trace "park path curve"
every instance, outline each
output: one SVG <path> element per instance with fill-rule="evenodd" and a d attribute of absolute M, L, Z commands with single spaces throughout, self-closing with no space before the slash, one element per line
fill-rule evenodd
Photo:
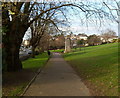
<path fill-rule="evenodd" d="M 84 84 L 76 73 L 69 64 L 65 61 L 64 60 L 61 55 L 62 54 L 57 53 L 53 53 L 52 57 L 50 59 L 45 67 L 37 77 L 34 82 L 33 82 L 25 93 L 24 96 L 90 96 L 89 90 L 88 89 Z"/>

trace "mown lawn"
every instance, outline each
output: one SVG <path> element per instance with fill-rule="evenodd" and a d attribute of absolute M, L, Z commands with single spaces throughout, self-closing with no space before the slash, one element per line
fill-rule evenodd
<path fill-rule="evenodd" d="M 50 50 L 50 52 L 56 52 L 63 53 L 64 51 L 64 49 L 58 49 L 56 50 Z"/>
<path fill-rule="evenodd" d="M 70 63 L 72 66 L 78 73 L 87 86 L 90 90 L 93 95 L 97 95 L 102 96 L 102 95 L 109 96 L 117 96 L 118 94 L 118 43 L 110 43 L 112 44 L 108 44 L 96 46 L 85 47 L 85 51 L 78 51 L 64 54 L 63 56 L 68 63 Z"/>
<path fill-rule="evenodd" d="M 34 69 L 32 70 L 37 69 L 43 67 L 46 62 L 48 59 L 48 55 L 45 51 L 45 53 L 40 54 L 36 56 L 34 57 L 36 58 L 31 58 L 22 62 L 23 68 L 24 69 Z"/>

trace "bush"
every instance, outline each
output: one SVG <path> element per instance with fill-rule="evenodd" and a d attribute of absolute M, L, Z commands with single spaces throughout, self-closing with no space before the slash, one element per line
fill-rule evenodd
<path fill-rule="evenodd" d="M 118 39 L 114 39 L 113 38 L 112 43 L 118 42 Z"/>
<path fill-rule="evenodd" d="M 118 38 L 117 42 L 120 42 L 120 38 Z"/>

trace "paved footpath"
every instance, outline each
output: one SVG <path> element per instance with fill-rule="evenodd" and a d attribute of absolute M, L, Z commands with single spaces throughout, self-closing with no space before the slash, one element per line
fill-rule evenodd
<path fill-rule="evenodd" d="M 35 80 L 28 89 L 24 95 L 25 96 L 90 96 L 89 90 L 87 88 L 76 73 L 69 64 L 67 64 L 59 53 L 53 53 L 53 55 L 51 59 L 50 59 L 45 67 L 37 77 Z"/>

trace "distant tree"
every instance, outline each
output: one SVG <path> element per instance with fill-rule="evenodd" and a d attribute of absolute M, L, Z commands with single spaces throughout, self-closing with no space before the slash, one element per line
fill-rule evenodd
<path fill-rule="evenodd" d="M 119 37 L 117 42 L 120 43 L 120 39 Z"/>
<path fill-rule="evenodd" d="M 116 32 L 112 30 L 108 29 L 107 30 L 107 31 L 101 34 L 101 35 L 107 43 L 109 42 L 109 38 L 111 38 L 115 36 L 116 36 Z"/>
<path fill-rule="evenodd" d="M 42 38 L 44 34 L 44 33 L 48 33 L 48 27 L 49 23 L 44 21 L 44 25 L 41 21 L 40 23 L 40 19 L 39 21 L 35 21 L 30 27 L 31 27 L 31 32 L 32 30 L 31 34 L 31 38 L 30 43 L 32 47 L 32 55 L 33 59 L 35 56 L 35 50 L 37 46 L 39 46 L 40 41 L 43 40 Z"/>
<path fill-rule="evenodd" d="M 58 34 L 60 35 L 56 35 L 51 38 L 50 43 L 50 47 L 60 49 L 60 48 L 64 48 L 65 44 L 65 39 L 64 34 Z"/>
<path fill-rule="evenodd" d="M 79 33 L 78 36 L 88 36 L 84 33 Z"/>
<path fill-rule="evenodd" d="M 91 45 L 98 45 L 102 43 L 101 38 L 100 40 L 100 36 L 99 38 L 98 36 L 94 34 L 95 35 L 90 35 L 87 40 L 88 44 Z"/>
<path fill-rule="evenodd" d="M 86 41 L 83 39 L 77 41 L 77 46 L 80 47 L 80 51 L 81 49 L 81 48 L 85 46 Z"/>
<path fill-rule="evenodd" d="M 113 38 L 112 43 L 118 42 L 118 39 L 114 39 Z"/>
<path fill-rule="evenodd" d="M 84 45 L 85 44 L 85 40 L 83 39 L 79 40 L 77 42 L 78 47 L 80 45 Z"/>
<path fill-rule="evenodd" d="M 58 36 L 55 42 L 56 42 L 56 46 L 59 48 L 63 48 L 65 45 L 64 41 L 65 43 L 65 38 L 63 34 L 62 34 L 58 35 Z"/>
<path fill-rule="evenodd" d="M 50 37 L 51 37 L 47 32 L 45 33 L 44 33 L 40 41 L 38 46 L 36 47 L 38 48 L 40 53 L 44 52 L 44 51 L 49 49 L 49 45 Z"/>

